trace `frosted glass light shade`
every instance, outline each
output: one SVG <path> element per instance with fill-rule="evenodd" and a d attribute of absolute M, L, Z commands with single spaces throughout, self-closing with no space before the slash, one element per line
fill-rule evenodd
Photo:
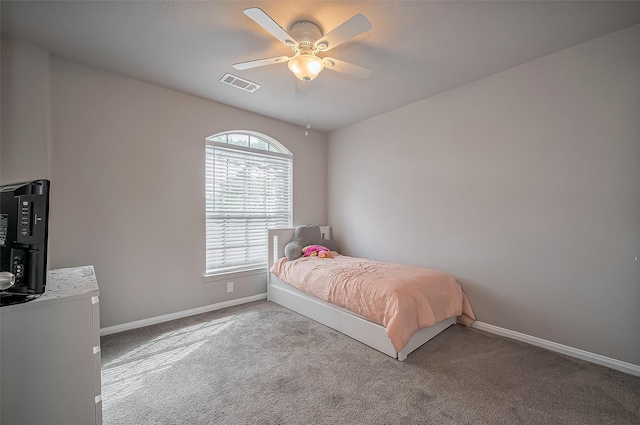
<path fill-rule="evenodd" d="M 310 81 L 317 77 L 318 74 L 323 70 L 324 66 L 322 59 L 310 53 L 308 54 L 298 54 L 288 61 L 288 67 L 298 79 L 305 81 Z"/>

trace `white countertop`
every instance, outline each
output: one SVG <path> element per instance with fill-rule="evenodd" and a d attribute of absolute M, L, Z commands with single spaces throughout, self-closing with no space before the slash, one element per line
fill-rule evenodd
<path fill-rule="evenodd" d="M 93 266 L 78 267 L 52 270 L 47 272 L 47 280 L 44 294 L 38 300 L 43 300 L 85 294 L 91 292 L 98 291 L 98 286 Z"/>

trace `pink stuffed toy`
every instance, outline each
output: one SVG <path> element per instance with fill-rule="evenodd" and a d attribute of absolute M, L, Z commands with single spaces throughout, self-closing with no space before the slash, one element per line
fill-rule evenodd
<path fill-rule="evenodd" d="M 321 258 L 333 258 L 330 250 L 326 247 L 319 245 L 310 245 L 303 248 L 303 255 L 306 257 L 313 256 L 317 256 Z"/>

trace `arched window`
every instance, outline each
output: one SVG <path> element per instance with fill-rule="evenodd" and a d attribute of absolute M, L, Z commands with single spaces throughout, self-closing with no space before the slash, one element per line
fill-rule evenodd
<path fill-rule="evenodd" d="M 228 131 L 211 136 L 206 139 L 206 172 L 205 176 L 206 206 L 206 274 L 211 275 L 266 267 L 267 257 L 267 227 L 290 227 L 292 220 L 292 155 L 282 144 L 263 134 L 247 131 Z"/>

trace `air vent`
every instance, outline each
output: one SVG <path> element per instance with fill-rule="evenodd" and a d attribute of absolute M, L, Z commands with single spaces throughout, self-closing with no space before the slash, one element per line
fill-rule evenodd
<path fill-rule="evenodd" d="M 227 73 L 220 79 L 220 83 L 221 82 L 248 92 L 252 93 L 262 86 L 258 84 L 250 81 L 231 74 Z"/>

